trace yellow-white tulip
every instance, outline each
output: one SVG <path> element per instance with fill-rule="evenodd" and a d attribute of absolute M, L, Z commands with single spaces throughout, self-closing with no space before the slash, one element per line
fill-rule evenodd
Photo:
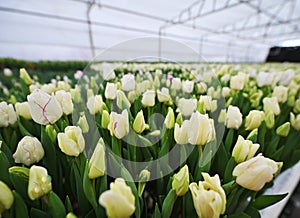
<path fill-rule="evenodd" d="M 213 176 L 215 177 L 211 177 L 206 173 L 202 173 L 204 180 L 203 182 L 199 180 L 199 185 L 198 185 L 194 182 L 189 185 L 189 188 L 192 194 L 193 201 L 197 214 L 200 218 L 216 218 L 220 217 L 220 215 L 224 213 L 226 208 L 226 196 L 224 191 L 221 186 L 220 180 L 218 175 Z"/>
<path fill-rule="evenodd" d="M 84 137 L 83 137 L 81 128 L 76 126 L 69 126 L 65 128 L 64 133 L 58 133 L 57 137 L 58 141 L 59 148 L 60 148 L 62 152 L 70 156 L 79 156 L 80 153 L 84 150 L 85 146 L 85 142 Z"/>
<path fill-rule="evenodd" d="M 240 163 L 245 161 L 248 160 L 253 157 L 260 146 L 259 144 L 255 144 L 251 141 L 250 140 L 246 140 L 240 135 L 239 134 L 238 139 L 233 149 L 232 154 L 232 155 L 237 163 Z"/>
<path fill-rule="evenodd" d="M 39 166 L 37 166 L 33 165 L 30 169 L 29 174 L 28 191 L 28 195 L 31 200 L 34 200 L 39 198 L 45 195 L 51 191 L 52 189 L 51 177 L 49 176 L 46 168 Z"/>
<path fill-rule="evenodd" d="M 236 177 L 236 182 L 243 187 L 254 191 L 258 191 L 263 188 L 266 183 L 271 181 L 278 170 L 278 164 L 274 161 L 261 155 L 257 155 L 257 156 L 250 159 L 237 165 L 234 169 L 232 174 Z"/>
<path fill-rule="evenodd" d="M 12 191 L 10 189 L 4 182 L 0 181 L 0 213 L 0 217 L 3 211 L 10 209 L 14 201 L 14 197 Z"/>
<path fill-rule="evenodd" d="M 144 91 L 142 98 L 142 102 L 143 106 L 150 107 L 154 106 L 155 104 L 155 92 L 153 90 L 149 90 L 145 92 Z"/>
<path fill-rule="evenodd" d="M 288 93 L 288 88 L 283 86 L 276 86 L 273 91 L 272 95 L 273 97 L 277 97 L 279 103 L 283 103 L 287 101 Z"/>
<path fill-rule="evenodd" d="M 245 129 L 248 130 L 252 130 L 257 128 L 262 124 L 260 123 L 264 120 L 265 116 L 263 111 L 253 110 L 251 110 L 247 116 L 246 118 L 245 125 Z"/>
<path fill-rule="evenodd" d="M 104 142 L 102 138 L 100 138 L 96 146 L 92 156 L 89 162 L 89 171 L 88 175 L 90 179 L 94 179 L 96 178 L 104 175 L 106 167 L 105 156 L 105 146 Z"/>
<path fill-rule="evenodd" d="M 157 93 L 158 101 L 161 102 L 167 102 L 171 100 L 170 94 L 169 93 L 169 89 L 168 89 L 164 87 L 160 90 L 162 91 L 158 90 L 157 89 Z"/>
<path fill-rule="evenodd" d="M 16 113 L 18 116 L 22 116 L 24 118 L 28 120 L 31 120 L 32 118 L 30 112 L 30 107 L 28 102 L 26 101 L 27 102 L 23 102 L 21 103 L 17 102 L 15 105 Z"/>
<path fill-rule="evenodd" d="M 279 115 L 280 113 L 280 108 L 279 106 L 277 97 L 270 97 L 272 98 L 265 97 L 263 100 L 263 108 L 265 112 L 270 111 L 272 111 L 275 115 Z"/>
<path fill-rule="evenodd" d="M 100 112 L 102 112 L 102 108 L 103 104 L 102 96 L 100 95 L 95 95 L 97 96 L 92 96 L 88 98 L 87 103 L 87 107 L 90 113 L 90 114 L 94 115 Z"/>
<path fill-rule="evenodd" d="M 106 209 L 106 213 L 109 218 L 118 218 L 116 217 L 128 218 L 134 213 L 135 209 L 135 198 L 130 187 L 125 183 L 124 179 L 120 178 L 117 178 L 114 183 L 110 183 L 110 190 L 108 190 L 104 192 L 100 195 L 99 202 Z"/>
<path fill-rule="evenodd" d="M 178 102 L 178 109 L 180 113 L 184 116 L 188 117 L 196 110 L 197 104 L 197 100 L 195 99 L 190 99 L 180 98 Z"/>
<path fill-rule="evenodd" d="M 185 195 L 188 190 L 189 186 L 189 170 L 187 165 L 185 165 L 185 166 L 181 168 L 179 172 L 174 175 L 172 183 L 172 189 L 175 190 L 177 196 L 181 196 Z"/>

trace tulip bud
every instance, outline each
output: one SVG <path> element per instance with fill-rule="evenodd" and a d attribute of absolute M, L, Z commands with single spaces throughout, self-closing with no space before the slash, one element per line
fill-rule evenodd
<path fill-rule="evenodd" d="M 171 98 L 169 94 L 169 89 L 168 89 L 164 87 L 160 90 L 162 91 L 158 90 L 157 89 L 157 93 L 158 101 L 161 102 L 168 102 L 172 99 Z"/>
<path fill-rule="evenodd" d="M 243 119 L 242 121 L 242 116 L 243 116 L 238 107 L 229 105 L 226 115 L 226 117 L 225 124 L 227 128 L 232 128 L 237 130 L 241 126 Z"/>
<path fill-rule="evenodd" d="M 193 81 L 185 80 L 187 81 L 183 81 L 182 84 L 182 91 L 186 93 L 192 93 L 192 92 L 194 88 L 194 81 Z"/>
<path fill-rule="evenodd" d="M 112 100 L 116 98 L 117 90 L 117 85 L 113 83 L 109 83 L 109 81 L 106 85 L 105 92 L 105 98 L 108 99 Z"/>
<path fill-rule="evenodd" d="M 180 126 L 183 122 L 182 114 L 180 113 L 179 112 L 176 118 L 176 124 L 177 122 Z"/>
<path fill-rule="evenodd" d="M 220 180 L 218 175 L 213 176 L 215 177 L 211 177 L 206 173 L 202 173 L 204 180 L 203 182 L 199 180 L 199 185 L 198 185 L 194 182 L 189 185 L 189 188 L 191 192 L 193 200 L 194 206 L 198 216 L 202 218 L 218 217 L 225 212 L 226 206 L 226 196 L 224 191 L 222 187 L 221 186 Z"/>
<path fill-rule="evenodd" d="M 185 195 L 188 190 L 189 186 L 189 170 L 187 165 L 183 166 L 178 173 L 174 175 L 172 185 L 172 189 L 175 190 L 177 196 L 181 196 Z"/>
<path fill-rule="evenodd" d="M 51 96 L 43 91 L 38 89 L 34 90 L 31 94 L 27 96 L 28 104 L 29 102 L 30 112 L 32 118 L 35 122 L 42 125 L 46 125 L 50 123 L 52 124 L 56 122 L 56 121 L 60 119 L 63 113 L 62 107 L 53 94 Z"/>
<path fill-rule="evenodd" d="M 45 195 L 51 191 L 52 189 L 51 177 L 49 176 L 46 168 L 40 166 L 36 166 L 34 165 L 30 168 L 29 175 L 28 190 L 28 194 L 30 199 L 33 200 L 37 199 Z"/>
<path fill-rule="evenodd" d="M 189 116 L 196 110 L 197 106 L 197 100 L 195 99 L 190 99 L 180 98 L 178 102 L 178 109 L 180 113 L 184 116 L 188 117 Z"/>
<path fill-rule="evenodd" d="M 295 116 L 291 111 L 290 116 L 290 122 L 293 128 L 297 131 L 299 131 L 300 129 L 300 114 L 298 114 L 295 118 Z"/>
<path fill-rule="evenodd" d="M 218 121 L 220 123 L 225 123 L 226 117 L 226 109 L 222 109 L 219 114 Z"/>
<path fill-rule="evenodd" d="M 135 91 L 129 91 L 128 94 L 128 98 L 129 102 L 133 103 L 138 97 L 139 97 L 137 92 Z"/>
<path fill-rule="evenodd" d="M 120 178 L 117 178 L 114 183 L 110 183 L 110 190 L 108 190 L 104 192 L 100 195 L 99 202 L 104 208 L 105 206 L 107 216 L 111 218 L 116 217 L 121 217 L 128 218 L 134 213 L 135 209 L 135 198 L 130 187 L 125 183 L 124 179 Z M 118 205 L 117 207 L 115 206 Z"/>
<path fill-rule="evenodd" d="M 213 123 L 211 123 L 209 119 L 207 114 L 204 115 L 199 113 L 200 112 L 196 111 L 191 116 L 189 125 L 190 129 L 188 133 L 188 140 L 190 144 L 192 144 L 200 146 L 204 145 L 212 140 L 213 133 L 214 129 Z"/>
<path fill-rule="evenodd" d="M 19 141 L 16 152 L 13 155 L 14 160 L 15 158 L 15 163 L 21 163 L 27 165 L 25 166 L 30 166 L 31 164 L 39 162 L 42 159 L 44 155 L 44 150 L 40 142 L 37 138 L 29 136 L 25 136 Z"/>
<path fill-rule="evenodd" d="M 104 175 L 106 167 L 105 158 L 105 146 L 104 142 L 102 138 L 100 138 L 96 146 L 92 156 L 89 162 L 89 173 L 88 175 L 90 179 L 94 179 L 100 177 Z"/>
<path fill-rule="evenodd" d="M 290 122 L 287 122 L 283 124 L 276 129 L 276 134 L 282 137 L 286 137 L 289 133 L 290 129 Z"/>
<path fill-rule="evenodd" d="M 75 103 L 80 103 L 82 102 L 82 98 L 80 92 L 80 90 L 78 86 L 75 86 L 75 89 L 70 89 L 70 91 L 72 98 Z"/>
<path fill-rule="evenodd" d="M 12 69 L 6 68 L 3 69 L 3 74 L 7 77 L 11 77 L 13 74 L 14 73 L 10 70 Z"/>
<path fill-rule="evenodd" d="M 76 218 L 78 217 L 71 212 L 69 212 L 66 216 L 66 218 Z"/>
<path fill-rule="evenodd" d="M 148 182 L 150 178 L 150 172 L 146 169 L 145 169 L 141 171 L 139 175 L 138 191 L 138 195 L 141 197 L 143 192 L 146 185 L 146 182 Z"/>
<path fill-rule="evenodd" d="M 251 94 L 249 99 L 251 103 L 251 107 L 255 108 L 259 106 L 260 104 L 261 99 L 263 95 L 263 92 L 259 89 L 260 90 L 256 90 L 258 91 L 256 92 L 252 94 Z"/>
<path fill-rule="evenodd" d="M 241 186 L 247 189 L 253 190 L 254 191 L 258 191 L 263 188 L 266 183 L 271 181 L 278 170 L 278 164 L 274 161 L 259 154 L 259 155 L 237 165 L 234 169 L 232 175 L 236 177 L 236 182 Z"/>
<path fill-rule="evenodd" d="M 45 130 L 48 136 L 52 142 L 56 142 L 57 135 L 57 131 L 55 129 L 52 125 L 46 125 L 46 126 Z"/>
<path fill-rule="evenodd" d="M 71 88 L 69 83 L 65 81 L 58 81 L 57 86 L 57 90 L 63 90 L 67 92 L 69 92 Z"/>
<path fill-rule="evenodd" d="M 164 123 L 165 124 L 167 129 L 172 129 L 174 127 L 175 121 L 175 117 L 173 109 L 170 107 L 168 107 L 168 112 L 166 117 Z"/>
<path fill-rule="evenodd" d="M 58 133 L 58 136 L 57 134 L 59 148 L 60 148 L 62 152 L 70 156 L 76 156 L 76 157 L 83 151 L 85 147 L 85 143 L 84 138 L 82 134 L 82 130 L 78 127 L 74 126 L 69 126 L 65 128 L 64 133 Z"/>
<path fill-rule="evenodd" d="M 14 197 L 12 191 L 10 189 L 4 182 L 0 181 L 0 194 L 1 192 L 0 199 L 0 216 L 6 210 L 10 209 L 14 201 Z"/>
<path fill-rule="evenodd" d="M 272 96 L 273 97 L 277 97 L 279 103 L 283 103 L 287 101 L 288 93 L 288 88 L 283 86 L 276 86 L 273 91 Z"/>
<path fill-rule="evenodd" d="M 206 92 L 207 88 L 207 85 L 203 82 L 198 83 L 196 84 L 197 92 L 198 94 L 202 94 Z"/>
<path fill-rule="evenodd" d="M 267 128 L 272 129 L 275 124 L 275 116 L 273 112 L 271 111 L 267 111 L 265 114 L 265 121 Z"/>
<path fill-rule="evenodd" d="M 121 114 L 117 114 L 116 112 L 111 112 L 110 117 L 110 121 L 108 127 L 109 131 L 110 129 L 110 134 L 115 136 L 119 139 L 123 138 L 125 136 L 129 133 L 129 125 L 128 114 L 127 110 L 123 110 Z"/>
<path fill-rule="evenodd" d="M 270 111 L 272 111 L 275 115 L 279 115 L 280 113 L 280 108 L 278 102 L 277 97 L 270 97 L 272 98 L 265 97 L 263 100 L 263 108 L 265 112 Z"/>
<path fill-rule="evenodd" d="M 263 111 L 253 110 L 251 110 L 247 116 L 246 118 L 245 125 L 245 129 L 248 130 L 252 130 L 258 128 L 261 124 L 261 123 L 264 119 L 265 116 Z"/>
<path fill-rule="evenodd" d="M 32 80 L 26 70 L 27 69 L 21 68 L 20 71 L 20 77 L 27 85 L 31 85 L 32 84 Z"/>
<path fill-rule="evenodd" d="M 138 133 L 142 133 L 146 128 L 150 128 L 149 127 L 145 122 L 144 115 L 143 116 L 143 111 L 141 110 L 138 112 L 133 124 L 133 129 Z"/>
<path fill-rule="evenodd" d="M 41 90 L 48 94 L 52 94 L 55 90 L 56 88 L 55 84 L 51 83 L 49 84 L 43 84 L 40 88 Z"/>
<path fill-rule="evenodd" d="M 223 87 L 222 90 L 222 95 L 225 99 L 226 98 L 230 96 L 230 91 L 231 91 L 229 87 Z"/>
<path fill-rule="evenodd" d="M 12 104 L 7 105 L 7 103 L 5 102 L 0 102 L 0 127 L 7 127 L 16 123 L 17 119 L 17 115 L 13 108 Z"/>
<path fill-rule="evenodd" d="M 89 130 L 89 125 L 87 121 L 86 117 L 84 113 L 83 112 L 80 116 L 80 117 L 77 123 L 78 125 L 81 129 L 83 133 L 87 133 Z"/>
<path fill-rule="evenodd" d="M 133 74 L 129 73 L 129 74 L 124 75 L 121 80 L 122 88 L 122 90 L 127 91 L 131 91 L 135 89 L 135 78 Z"/>
<path fill-rule="evenodd" d="M 124 92 L 120 90 L 117 90 L 117 95 L 116 93 L 117 101 L 117 105 L 119 109 L 126 109 L 130 107 L 131 105 Z"/>
<path fill-rule="evenodd" d="M 18 116 L 22 116 L 24 118 L 28 120 L 31 120 L 32 118 L 30 113 L 30 109 L 29 104 L 28 102 L 24 102 L 20 103 L 18 101 L 15 105 L 16 113 Z"/>
<path fill-rule="evenodd" d="M 100 95 L 95 95 L 97 96 L 92 96 L 88 98 L 87 103 L 87 107 L 91 115 L 94 115 L 98 113 L 99 111 L 101 114 L 102 110 L 103 104 L 102 96 Z"/>
<path fill-rule="evenodd" d="M 296 100 L 293 111 L 297 114 L 300 113 L 300 98 Z"/>
<path fill-rule="evenodd" d="M 153 90 L 149 90 L 145 92 L 144 91 L 142 98 L 142 102 L 143 106 L 147 107 L 151 107 L 155 105 L 155 92 Z"/>
<path fill-rule="evenodd" d="M 240 135 L 239 134 L 238 139 L 233 149 L 232 154 L 232 155 L 237 163 L 240 163 L 245 161 L 248 160 L 253 157 L 260 146 L 259 144 L 253 144 L 252 141 L 248 140 L 246 140 Z"/>
<path fill-rule="evenodd" d="M 108 129 L 108 127 L 110 120 L 110 116 L 108 112 L 109 111 L 103 110 L 101 121 L 101 124 L 102 128 L 107 129 Z"/>

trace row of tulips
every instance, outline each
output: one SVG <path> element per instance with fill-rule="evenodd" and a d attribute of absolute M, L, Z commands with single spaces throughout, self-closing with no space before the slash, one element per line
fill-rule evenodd
<path fill-rule="evenodd" d="M 46 84 L 40 84 L 38 75 L 31 75 L 24 69 L 20 69 L 20 75 L 18 79 L 12 77 L 9 69 L 4 69 L 5 84 L 0 84 L 2 90 L 0 108 L 0 212 L 3 217 L 174 217 L 260 217 L 259 210 L 282 200 L 286 195 L 264 195 L 264 191 L 272 185 L 275 176 L 300 160 L 300 73 L 297 65 L 228 65 L 224 66 L 213 64 L 157 64 L 125 63 L 109 64 L 90 64 L 84 71 L 77 71 L 72 77 L 54 78 Z"/>

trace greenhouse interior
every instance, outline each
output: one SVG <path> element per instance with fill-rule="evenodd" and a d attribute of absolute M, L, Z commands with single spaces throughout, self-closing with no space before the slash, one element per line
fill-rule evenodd
<path fill-rule="evenodd" d="M 126 218 L 163 218 L 167 217 L 190 218 L 196 217 L 205 218 L 297 218 L 300 211 L 300 0 L 170 0 L 166 1 L 78 0 L 11 0 L 0 2 L 0 133 L 0 217 L 9 218 L 39 217 Z"/>

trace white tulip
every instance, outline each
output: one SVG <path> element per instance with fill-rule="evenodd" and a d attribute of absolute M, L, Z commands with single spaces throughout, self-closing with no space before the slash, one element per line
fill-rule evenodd
<path fill-rule="evenodd" d="M 60 119 L 63 113 L 62 108 L 59 102 L 58 102 L 53 93 L 51 96 L 45 92 L 41 90 L 37 89 L 38 90 L 34 90 L 31 94 L 27 96 L 27 98 L 30 108 L 30 113 L 32 118 L 35 122 L 39 124 L 46 125 L 50 123 L 52 124 L 56 122 L 56 121 Z"/>
<path fill-rule="evenodd" d="M 281 85 L 288 86 L 295 75 L 295 72 L 293 70 L 289 69 L 287 70 L 281 74 L 280 78 L 279 79 L 279 84 Z"/>
<path fill-rule="evenodd" d="M 20 103 L 18 101 L 15 105 L 16 113 L 18 116 L 21 116 L 28 120 L 31 120 L 32 118 L 30 112 L 30 107 L 28 102 L 27 101 L 25 102 Z"/>
<path fill-rule="evenodd" d="M 56 91 L 55 96 L 55 97 L 60 104 L 62 108 L 63 114 L 68 115 L 72 113 L 73 111 L 73 106 L 72 97 L 70 92 L 67 92 L 63 90 L 58 90 L 60 91 Z"/>
<path fill-rule="evenodd" d="M 110 117 L 110 121 L 108 127 L 109 131 L 110 129 L 110 134 L 115 136 L 119 139 L 123 138 L 125 136 L 129 133 L 129 123 L 128 114 L 127 110 L 123 110 L 121 114 L 119 114 L 115 112 L 111 112 Z"/>
<path fill-rule="evenodd" d="M 21 163 L 27 165 L 25 166 L 30 166 L 31 164 L 39 162 L 43 157 L 44 155 L 44 150 L 41 143 L 40 142 L 37 138 L 29 136 L 24 136 L 19 142 L 16 151 L 13 155 L 13 157 L 15 161 L 15 163 Z"/>
<path fill-rule="evenodd" d="M 109 83 L 109 81 L 106 85 L 105 94 L 105 98 L 108 99 L 112 100 L 116 98 L 117 89 L 117 85 L 114 83 Z"/>
<path fill-rule="evenodd" d="M 181 128 L 178 123 L 175 123 L 174 132 L 174 138 L 176 142 L 177 143 L 183 145 L 188 143 L 188 133 L 190 129 L 189 120 L 184 120 L 181 126 Z"/>
<path fill-rule="evenodd" d="M 99 112 L 101 112 L 103 104 L 102 96 L 100 95 L 95 95 L 97 96 L 92 96 L 88 98 L 87 103 L 87 107 L 90 113 L 90 114 L 94 115 L 98 113 Z"/>
<path fill-rule="evenodd" d="M 178 109 L 180 113 L 184 116 L 189 116 L 196 110 L 197 106 L 197 100 L 195 99 L 190 99 L 180 98 L 178 102 Z"/>
<path fill-rule="evenodd" d="M 272 112 L 276 115 L 279 115 L 280 113 L 280 108 L 279 106 L 277 97 L 270 97 L 272 98 L 265 97 L 263 100 L 263 108 L 265 112 L 271 111 Z"/>
<path fill-rule="evenodd" d="M 261 87 L 271 85 L 273 81 L 275 75 L 274 74 L 274 73 L 259 72 L 257 78 L 257 83 L 258 87 Z"/>
<path fill-rule="evenodd" d="M 142 98 L 142 104 L 147 107 L 151 107 L 155 105 L 155 92 L 153 90 L 149 90 L 145 92 L 144 91 Z"/>
<path fill-rule="evenodd" d="M 283 86 L 276 86 L 273 91 L 272 96 L 273 97 L 277 97 L 279 103 L 283 103 L 287 101 L 288 93 L 288 88 Z"/>
<path fill-rule="evenodd" d="M 181 79 L 179 78 L 173 78 L 172 80 L 171 87 L 172 89 L 177 90 L 181 89 L 182 83 L 181 84 Z"/>
<path fill-rule="evenodd" d="M 210 121 L 207 114 L 204 115 L 199 113 L 200 112 L 196 111 L 191 116 L 189 125 L 188 140 L 190 144 L 198 145 L 200 146 L 204 145 L 212 140 L 214 133 L 213 134 L 214 128 L 213 124 Z"/>
<path fill-rule="evenodd" d="M 182 84 L 182 91 L 186 93 L 192 93 L 192 92 L 194 88 L 194 81 L 193 81 L 185 80 L 187 81 L 183 81 Z"/>
<path fill-rule="evenodd" d="M 169 93 L 169 89 L 168 89 L 164 87 L 160 90 L 162 91 L 158 90 L 157 89 L 157 93 L 158 101 L 161 102 L 168 102 L 171 98 Z"/>
<path fill-rule="evenodd" d="M 231 106 L 231 104 L 228 108 L 226 115 L 225 124 L 227 128 L 232 128 L 238 130 L 241 125 L 243 120 L 242 117 L 243 115 L 241 113 L 239 108 L 235 106 Z"/>
<path fill-rule="evenodd" d="M 17 115 L 13 108 L 12 104 L 7 105 L 7 103 L 5 102 L 1 102 L 0 105 L 0 127 L 7 127 L 9 125 L 13 125 L 17 120 Z"/>
<path fill-rule="evenodd" d="M 135 79 L 134 75 L 129 73 L 129 74 L 124 75 L 121 80 L 122 86 L 122 90 L 127 91 L 131 91 L 135 89 Z"/>

